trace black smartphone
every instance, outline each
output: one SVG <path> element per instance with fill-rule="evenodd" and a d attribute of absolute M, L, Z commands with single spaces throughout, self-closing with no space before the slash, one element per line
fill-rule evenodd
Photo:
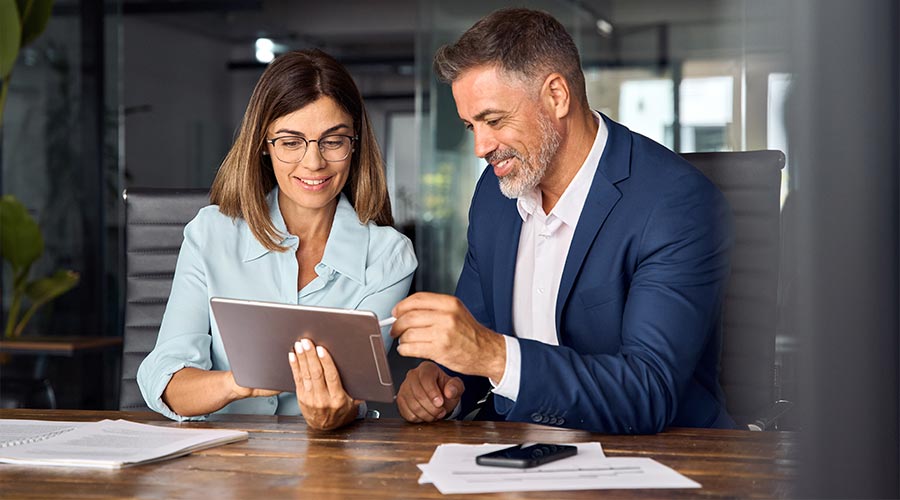
<path fill-rule="evenodd" d="M 523 447 L 519 445 L 476 456 L 476 463 L 480 465 L 520 468 L 531 468 L 557 460 L 576 455 L 578 447 L 571 445 L 563 445 L 539 443 Z"/>

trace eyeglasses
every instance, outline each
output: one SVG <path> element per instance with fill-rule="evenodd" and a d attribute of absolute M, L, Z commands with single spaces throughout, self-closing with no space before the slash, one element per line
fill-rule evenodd
<path fill-rule="evenodd" d="M 327 135 L 315 140 L 310 140 L 297 136 L 284 136 L 266 140 L 265 142 L 272 145 L 276 157 L 281 161 L 287 163 L 298 163 L 302 161 L 308 149 L 309 143 L 317 143 L 318 149 L 322 159 L 328 162 L 335 162 L 345 160 L 354 151 L 353 143 L 359 139 L 353 136 L 341 135 Z"/>

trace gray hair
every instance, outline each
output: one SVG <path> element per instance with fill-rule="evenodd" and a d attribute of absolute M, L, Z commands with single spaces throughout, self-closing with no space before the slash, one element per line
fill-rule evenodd
<path fill-rule="evenodd" d="M 568 83 L 574 99 L 587 104 L 585 84 L 578 50 L 572 38 L 560 22 L 546 12 L 518 8 L 498 10 L 478 21 L 453 44 L 442 46 L 435 55 L 433 65 L 435 73 L 440 80 L 452 84 L 465 72 L 478 66 L 489 65 L 497 66 L 502 73 L 513 77 L 527 86 L 541 84 L 546 76 L 554 72 L 561 73 Z"/>

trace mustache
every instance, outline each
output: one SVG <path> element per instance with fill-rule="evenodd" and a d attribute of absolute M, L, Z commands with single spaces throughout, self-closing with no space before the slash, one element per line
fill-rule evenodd
<path fill-rule="evenodd" d="M 517 158 L 522 161 L 521 155 L 514 148 L 508 148 L 503 150 L 497 150 L 493 151 L 485 156 L 484 158 L 489 164 L 493 165 L 511 158 Z"/>

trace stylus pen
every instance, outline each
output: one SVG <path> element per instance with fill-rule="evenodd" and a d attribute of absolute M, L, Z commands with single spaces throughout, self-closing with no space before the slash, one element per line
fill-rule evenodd
<path fill-rule="evenodd" d="M 379 324 L 380 327 L 386 327 L 391 325 L 396 321 L 395 317 L 392 316 L 380 321 Z"/>

